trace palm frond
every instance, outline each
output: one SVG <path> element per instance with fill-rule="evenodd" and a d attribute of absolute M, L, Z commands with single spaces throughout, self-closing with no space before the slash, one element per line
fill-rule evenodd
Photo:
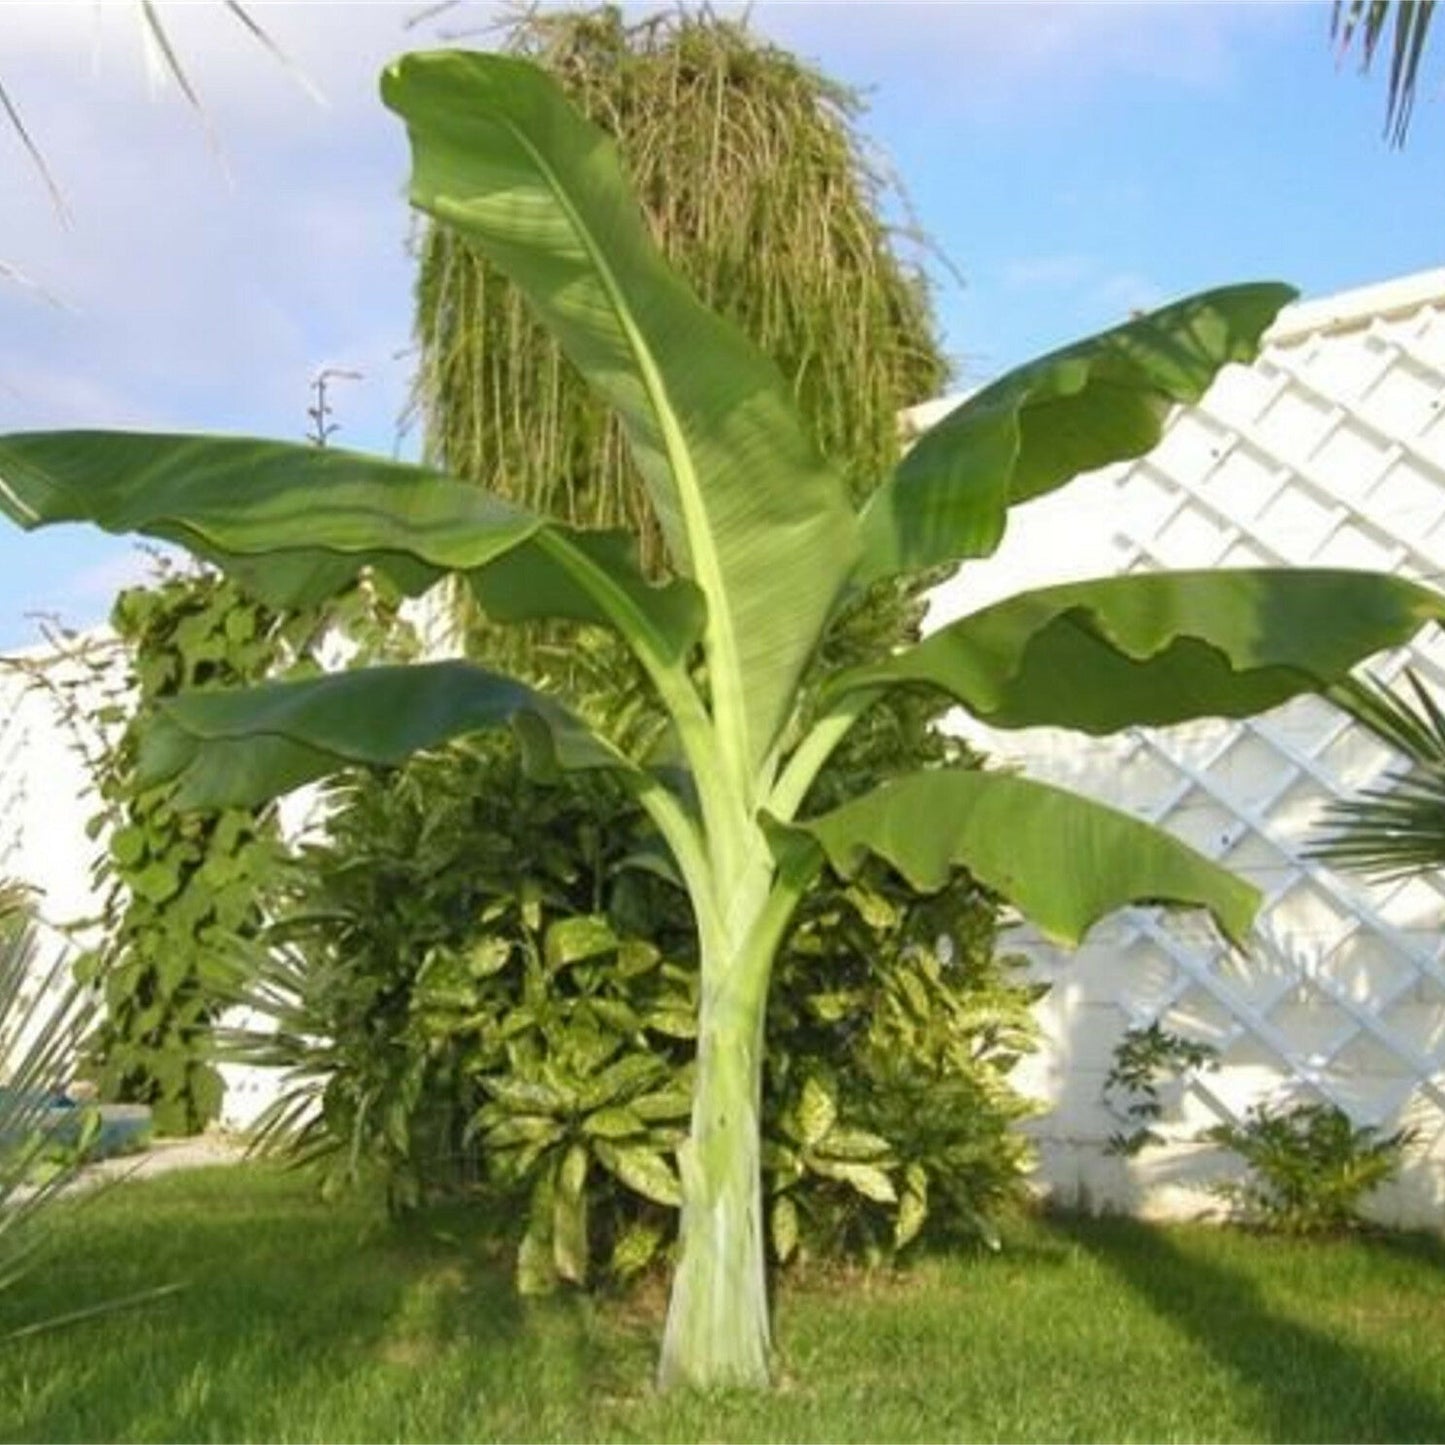
<path fill-rule="evenodd" d="M 13 98 L 4 84 L 0 81 L 0 107 L 20 143 L 25 150 L 48 192 L 53 206 L 63 225 L 71 225 L 72 217 L 63 192 L 42 151 L 31 135 Z"/>
<path fill-rule="evenodd" d="M 35 1183 L 35 1170 L 47 1150 L 54 1098 L 93 1019 L 90 998 L 68 978 L 68 960 L 59 960 L 48 972 L 36 970 L 36 942 L 25 889 L 10 881 L 0 879 L 0 1291 L 14 1283 L 33 1266 L 46 1241 L 47 1208 L 73 1176 L 73 1167 L 62 1167 Z"/>
<path fill-rule="evenodd" d="M 236 0 L 220 0 L 224 7 L 252 36 L 318 105 L 325 106 L 329 104 L 325 95 L 279 45 L 267 30 L 263 28 L 247 8 Z"/>
<path fill-rule="evenodd" d="M 193 84 L 160 14 L 156 0 L 135 0 L 135 8 L 148 61 L 154 74 L 173 80 L 196 114 L 212 150 L 220 157 L 220 148 L 198 88 Z M 63 224 L 71 225 L 71 214 L 62 188 L 41 147 L 27 127 L 11 91 L 0 80 L 0 114 L 20 142 L 41 179 Z M 220 5 L 269 53 L 318 104 L 326 104 L 325 97 L 240 0 L 219 0 Z M 19 279 L 12 267 L 3 266 L 0 275 Z"/>
<path fill-rule="evenodd" d="M 1408 132 L 1419 81 L 1420 66 L 1435 7 L 1435 0 L 1334 0 L 1332 15 L 1332 35 L 1343 57 L 1358 42 L 1363 70 L 1370 69 L 1388 29 L 1394 30 L 1389 45 L 1389 74 L 1385 134 L 1393 145 L 1402 145 Z"/>
<path fill-rule="evenodd" d="M 167 76 L 173 80 L 195 113 L 212 151 L 220 159 L 220 146 L 199 93 L 193 85 L 152 0 L 139 0 L 137 10 L 148 66 L 154 76 Z"/>
<path fill-rule="evenodd" d="M 72 979 L 68 957 L 62 955 L 48 970 L 36 968 L 37 946 L 28 888 L 0 877 L 0 1293 L 17 1283 L 44 1261 L 54 1241 L 55 1204 L 74 1180 L 84 1158 L 88 1126 L 99 1130 L 100 1116 L 93 1112 L 76 1119 L 78 1130 L 58 1163 L 54 1159 L 55 1102 L 84 1040 L 94 1025 L 96 1007 L 90 991 Z M 185 1287 L 174 1281 L 91 1303 L 60 1315 L 31 1320 L 0 1335 L 5 1342 L 156 1301 Z"/>
<path fill-rule="evenodd" d="M 1382 784 L 1365 789 L 1358 796 L 1331 804 L 1323 816 L 1324 833 L 1307 849 L 1307 856 L 1385 881 L 1445 867 L 1445 712 L 1416 674 L 1408 670 L 1404 673 L 1412 696 L 1375 678 L 1367 682 L 1355 680 L 1331 693 L 1331 698 L 1359 723 L 1407 759 L 1407 768 Z"/>

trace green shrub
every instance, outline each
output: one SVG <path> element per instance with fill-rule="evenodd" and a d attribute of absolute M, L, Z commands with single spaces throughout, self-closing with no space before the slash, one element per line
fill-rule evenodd
<path fill-rule="evenodd" d="M 1416 1135 L 1408 1128 L 1385 1134 L 1375 1126 L 1355 1126 L 1345 1112 L 1336 1105 L 1318 1102 L 1274 1107 L 1261 1103 L 1250 1109 L 1242 1123 L 1217 1125 L 1203 1136 L 1239 1154 L 1249 1170 L 1245 1180 L 1218 1184 L 1215 1191 L 1240 1209 L 1247 1221 L 1268 1229 L 1297 1234 L 1335 1232 L 1357 1227 L 1363 1222 L 1358 1208 L 1367 1194 L 1396 1175 L 1404 1152 Z"/>
<path fill-rule="evenodd" d="M 1014 1125 L 1034 1110 L 1008 1083 L 1014 1064 L 1037 1044 L 1030 1006 L 1042 990 L 1017 980 L 1021 960 L 995 954 L 995 909 L 963 874 L 937 894 L 921 898 L 882 866 L 872 866 L 850 886 L 821 889 L 807 903 L 779 962 L 768 1014 L 768 1061 L 765 1077 L 765 1167 L 771 1199 L 770 1226 L 776 1254 L 887 1256 L 927 1230 L 932 1237 L 995 1240 L 992 1218 L 1017 1197 L 1031 1154 Z"/>
<path fill-rule="evenodd" d="M 105 942 L 77 963 L 77 976 L 99 988 L 104 1012 L 88 1046 L 88 1070 L 105 1099 L 149 1105 L 159 1134 L 198 1132 L 218 1114 L 225 1090 L 211 1057 L 211 1025 L 236 994 L 244 943 L 261 923 L 258 901 L 284 864 L 285 853 L 268 808 L 179 813 L 172 805 L 173 786 L 139 788 L 135 780 L 137 743 L 159 700 L 187 687 L 223 686 L 258 680 L 272 671 L 290 640 L 286 621 L 249 598 L 237 583 L 218 575 L 163 572 L 154 585 L 127 589 L 118 596 L 110 619 L 128 654 L 132 706 L 112 705 L 101 722 L 125 725 L 93 761 L 93 780 L 103 804 L 90 829 L 106 841 L 96 877 L 104 890 L 102 908 Z"/>
<path fill-rule="evenodd" d="M 668 1070 L 686 1061 L 676 1037 L 692 1033 L 690 978 L 665 954 L 671 943 L 686 951 L 688 915 L 681 893 L 646 870 L 652 863 L 634 806 L 600 780 L 583 778 L 555 788 L 531 782 L 509 743 L 481 738 L 416 760 L 396 772 L 355 773 L 331 789 L 328 837 L 302 849 L 296 890 L 278 934 L 285 951 L 269 968 L 256 1001 L 279 1025 L 278 1033 L 243 1040 L 245 1058 L 292 1069 L 294 1084 L 264 1122 L 263 1137 L 319 1162 L 332 1189 L 370 1172 L 384 1178 L 394 1207 L 403 1208 L 481 1175 L 484 1135 L 499 1123 L 497 1098 L 481 1082 L 496 1075 L 522 1080 L 600 1070 L 626 1047 L 646 1053 L 654 1043 Z"/>
<path fill-rule="evenodd" d="M 530 781 L 509 744 L 481 740 L 417 759 L 396 773 L 355 774 L 332 790 L 329 838 L 305 848 L 280 952 L 256 997 L 278 1031 L 244 1037 L 238 1056 L 289 1070 L 286 1090 L 261 1124 L 264 1143 L 319 1167 L 327 1190 L 378 1177 L 398 1210 L 457 1188 L 485 1187 L 514 1197 L 519 1226 L 518 1281 L 529 1292 L 595 1275 L 622 1279 L 646 1266 L 675 1235 L 675 1151 L 687 1121 L 697 973 L 688 911 L 633 803 L 595 778 L 546 787 Z M 1029 1109 L 1006 1082 L 1014 1062 L 1034 1041 L 1028 1006 L 1038 991 L 1014 981 L 1011 961 L 993 959 L 995 906 L 963 879 L 922 900 L 881 868 L 858 883 L 819 892 L 805 910 L 780 961 L 769 1028 L 764 1108 L 775 1253 L 882 1256 L 920 1234 L 990 1236 L 988 1217 L 1017 1191 L 1028 1151 L 1011 1125 Z M 816 1111 L 823 1096 L 830 1116 L 820 1133 Z"/>

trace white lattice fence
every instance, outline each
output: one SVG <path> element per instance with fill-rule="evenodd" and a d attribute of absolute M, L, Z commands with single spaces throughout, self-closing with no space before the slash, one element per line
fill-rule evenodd
<path fill-rule="evenodd" d="M 1258 720 L 1133 732 L 1097 742 L 1040 728 L 1011 734 L 977 730 L 987 750 L 1157 822 L 1259 885 L 1266 899 L 1249 955 L 1232 957 L 1202 923 L 1135 909 L 1100 927 L 1072 959 L 1024 934 L 1022 945 L 1054 988 L 1040 1010 L 1050 1043 L 1026 1080 L 1055 1106 L 1038 1127 L 1045 1180 L 1066 1198 L 1153 1213 L 1192 1212 L 1215 1202 L 1200 1187 L 1230 1167 L 1217 1151 L 1188 1142 L 1202 1129 L 1259 1101 L 1304 1096 L 1335 1101 L 1359 1123 L 1415 1125 L 1421 1135 L 1401 1183 L 1377 1201 L 1378 1213 L 1401 1222 L 1439 1223 L 1445 1192 L 1445 879 L 1425 879 L 1368 888 L 1304 858 L 1304 846 L 1326 803 L 1382 776 L 1391 752 L 1322 701 L 1303 698 Z M 1023 525 L 998 557 L 942 590 L 935 609 L 940 622 L 1024 585 L 1114 571 L 1271 564 L 1382 568 L 1438 583 L 1445 574 L 1445 273 L 1435 273 L 1287 312 L 1255 366 L 1231 368 L 1198 406 L 1177 412 L 1161 445 L 1147 458 L 1023 510 Z M 1172 1112 L 1173 1148 L 1126 1164 L 1101 1149 L 1121 1122 L 1103 1103 L 1103 1080 L 1124 1029 L 1156 1022 L 1221 1050 L 1222 1070 L 1190 1077 Z M 1407 661 L 1445 693 L 1445 647 L 1434 629 L 1407 652 L 1381 660 L 1374 670 L 1392 679 Z"/>

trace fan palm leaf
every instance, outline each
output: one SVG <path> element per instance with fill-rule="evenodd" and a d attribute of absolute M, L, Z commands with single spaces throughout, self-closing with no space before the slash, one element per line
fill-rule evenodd
<path fill-rule="evenodd" d="M 197 116 L 213 149 L 217 147 L 203 100 L 171 38 L 155 0 L 134 0 L 134 8 L 151 72 L 174 83 Z M 62 223 L 69 224 L 71 219 L 64 191 L 39 142 L 28 129 L 13 90 L 0 79 L 0 111 L 43 184 Z M 219 0 L 220 7 L 247 31 L 317 102 L 324 102 L 320 93 L 240 0 Z"/>
<path fill-rule="evenodd" d="M 62 1167 L 41 1183 L 34 1183 L 35 1167 L 46 1146 L 46 1114 L 70 1067 L 74 1054 L 91 1022 L 91 1005 L 81 990 L 67 979 L 63 960 L 47 971 L 36 969 L 36 941 L 25 889 L 12 881 L 0 879 L 0 1291 L 11 1285 L 29 1269 L 45 1238 L 44 1221 L 47 1207 L 69 1181 L 74 1169 Z"/>
<path fill-rule="evenodd" d="M 1412 670 L 1404 674 L 1410 691 L 1377 680 L 1353 680 L 1330 694 L 1355 720 L 1406 758 L 1406 769 L 1350 798 L 1331 804 L 1324 816 L 1325 833 L 1309 848 L 1310 857 L 1385 881 L 1445 867 L 1445 712 Z"/>
<path fill-rule="evenodd" d="M 1387 137 L 1397 146 L 1403 144 L 1407 134 L 1418 87 L 1420 67 L 1435 8 L 1435 0 L 1334 0 L 1331 31 L 1342 56 L 1359 43 L 1362 69 L 1369 70 L 1384 39 L 1390 31 L 1388 92 L 1385 128 Z"/>

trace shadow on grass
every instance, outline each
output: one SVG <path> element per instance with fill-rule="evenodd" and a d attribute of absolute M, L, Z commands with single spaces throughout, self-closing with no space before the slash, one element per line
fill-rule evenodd
<path fill-rule="evenodd" d="M 1413 1267 L 1433 1269 L 1445 1276 L 1445 1237 L 1418 1231 L 1383 1231 L 1377 1234 L 1365 1234 L 1362 1241 L 1371 1251 Z"/>
<path fill-rule="evenodd" d="M 1281 1312 L 1265 1298 L 1258 1282 L 1243 1272 L 1187 1252 L 1168 1233 L 1131 1220 L 1053 1220 L 1053 1228 L 1105 1264 L 1160 1317 L 1198 1344 L 1248 1391 L 1255 1402 L 1260 1432 L 1280 1441 L 1445 1441 L 1445 1402 L 1422 1391 L 1387 1362 L 1334 1338 L 1322 1329 Z M 1441 1256 L 1437 1245 L 1427 1252 L 1437 1261 Z M 1406 1253 L 1420 1257 L 1418 1241 Z M 1300 1309 L 1308 1312 L 1310 1302 L 1302 1297 Z"/>
<path fill-rule="evenodd" d="M 374 1208 L 326 1207 L 293 1180 L 249 1180 L 245 1191 L 232 1191 L 230 1170 L 135 1187 L 63 1222 L 58 1250 L 43 1270 L 0 1296 L 0 1331 L 157 1283 L 184 1282 L 182 1291 L 150 1306 L 36 1336 L 6 1348 L 3 1364 L 12 1403 L 0 1412 L 0 1439 L 280 1439 L 297 1413 L 324 1421 L 336 1398 L 378 1376 L 422 1377 L 440 1354 L 470 1353 L 480 1369 L 516 1350 L 528 1332 L 493 1234 L 462 1215 L 393 1226 Z"/>

